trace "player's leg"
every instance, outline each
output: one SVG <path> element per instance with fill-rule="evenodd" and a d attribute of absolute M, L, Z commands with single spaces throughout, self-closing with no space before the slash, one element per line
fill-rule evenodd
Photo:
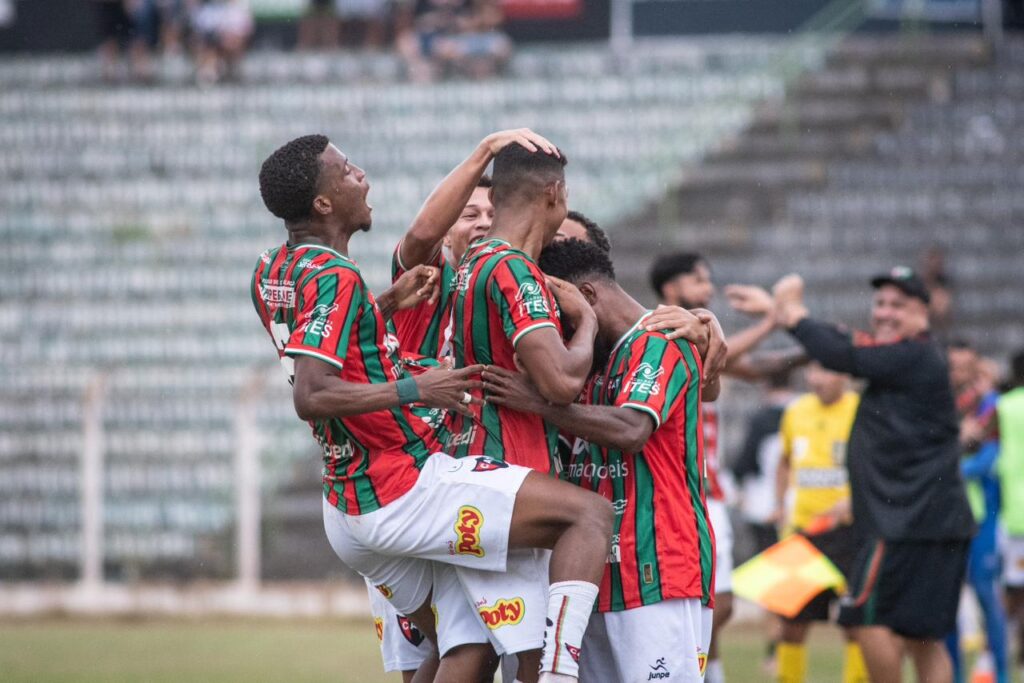
<path fill-rule="evenodd" d="M 615 512 L 608 500 L 584 489 L 531 471 L 518 493 L 509 534 L 509 548 L 547 548 L 552 551 L 549 572 L 550 580 L 540 680 L 555 680 L 553 676 L 565 676 L 565 681 L 577 677 L 583 637 L 598 591 L 609 549 Z"/>
<path fill-rule="evenodd" d="M 585 634 L 582 648 L 583 652 L 580 663 L 580 683 L 621 683 L 617 671 L 612 644 L 605 624 L 604 613 L 594 612 L 589 621 Z"/>
<path fill-rule="evenodd" d="M 474 605 L 468 598 L 459 580 L 456 567 L 440 563 L 434 563 L 434 576 L 433 612 L 437 627 L 440 662 L 436 677 L 437 681 L 474 681 L 491 680 L 498 662 L 498 657 Z M 495 572 L 484 572 L 499 578 L 505 574 Z"/>
<path fill-rule="evenodd" d="M 727 507 L 723 501 L 710 499 L 707 506 L 715 538 L 716 561 L 714 578 L 715 584 L 714 588 L 715 600 L 713 629 L 708 656 L 709 657 L 706 677 L 707 683 L 724 683 L 725 679 L 724 671 L 719 654 L 719 643 L 721 631 L 731 618 L 733 611 L 733 599 L 731 581 L 733 562 L 732 554 L 733 548 L 733 533 Z"/>
<path fill-rule="evenodd" d="M 857 642 L 854 632 L 850 629 L 843 629 L 845 643 L 842 679 L 842 683 L 870 683 L 868 672 L 860 646 Z"/>
<path fill-rule="evenodd" d="M 902 679 L 901 673 L 903 650 L 903 640 L 887 627 L 881 626 L 866 626 L 853 629 L 857 641 L 864 655 L 865 663 L 872 683 L 900 683 Z"/>
<path fill-rule="evenodd" d="M 806 680 L 807 660 L 806 639 L 809 632 L 811 622 L 807 620 L 784 619 L 782 622 L 781 639 L 777 649 L 777 680 L 781 683 L 802 683 Z"/>
<path fill-rule="evenodd" d="M 1006 614 L 999 593 L 998 581 L 999 575 L 999 558 L 997 544 L 996 519 L 993 517 L 984 521 L 970 546 L 970 554 L 968 562 L 968 582 L 974 591 L 983 615 L 986 640 L 993 659 L 997 683 L 1008 683 L 1009 679 L 1006 626 Z"/>
<path fill-rule="evenodd" d="M 370 581 L 366 580 L 374 624 L 380 645 L 383 664 L 385 672 L 401 672 L 405 683 L 409 683 L 420 668 L 424 670 L 421 680 L 432 680 L 438 664 L 437 653 L 432 641 L 408 618 L 397 613 L 385 597 Z"/>
<path fill-rule="evenodd" d="M 943 642 L 939 640 L 926 640 L 906 639 L 906 647 L 914 663 L 918 681 L 926 681 L 930 683 L 953 683 L 953 672 L 951 660 L 948 652 Z"/>

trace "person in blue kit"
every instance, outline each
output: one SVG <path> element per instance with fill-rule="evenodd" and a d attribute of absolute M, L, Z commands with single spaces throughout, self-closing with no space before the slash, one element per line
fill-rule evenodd
<path fill-rule="evenodd" d="M 969 549 L 967 579 L 976 596 L 983 615 L 987 646 L 991 655 L 997 683 L 1009 683 L 1006 616 L 999 592 L 1001 561 L 997 541 L 997 530 L 1000 507 L 1000 485 L 996 470 L 999 447 L 996 408 L 999 396 L 993 381 L 983 370 L 976 350 L 967 341 L 954 341 L 949 346 L 947 353 L 957 410 L 961 420 L 960 440 L 965 456 L 961 461 L 961 472 L 966 482 L 968 498 L 979 527 Z M 963 681 L 958 632 L 954 630 L 946 640 L 953 662 L 955 681 Z"/>

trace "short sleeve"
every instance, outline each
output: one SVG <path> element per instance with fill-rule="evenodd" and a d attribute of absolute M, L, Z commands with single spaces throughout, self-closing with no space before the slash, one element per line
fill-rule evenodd
<path fill-rule="evenodd" d="M 365 295 L 364 286 L 359 275 L 348 268 L 336 266 L 326 268 L 299 285 L 296 304 L 296 324 L 283 353 L 290 356 L 305 355 L 315 357 L 342 370 L 351 336 Z"/>
<path fill-rule="evenodd" d="M 560 330 L 554 308 L 553 299 L 540 271 L 535 265 L 521 257 L 505 257 L 494 269 L 488 289 L 488 294 L 500 313 L 504 333 L 514 347 L 529 332 L 544 327 L 551 327 Z"/>
<path fill-rule="evenodd" d="M 634 341 L 627 368 L 622 379 L 622 383 L 615 401 L 615 405 L 645 412 L 654 420 L 656 429 L 660 427 L 683 402 L 690 393 L 699 391 L 701 372 L 700 360 L 690 343 L 683 341 L 670 341 L 659 335 L 646 334 Z"/>

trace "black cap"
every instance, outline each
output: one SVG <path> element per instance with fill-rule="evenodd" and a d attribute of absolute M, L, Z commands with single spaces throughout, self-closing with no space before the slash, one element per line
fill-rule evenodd
<path fill-rule="evenodd" d="M 906 295 L 920 300 L 927 304 L 930 303 L 930 294 L 923 280 L 910 268 L 906 266 L 895 266 L 887 273 L 875 276 L 871 280 L 871 286 L 876 289 L 884 285 L 892 285 L 899 289 Z"/>

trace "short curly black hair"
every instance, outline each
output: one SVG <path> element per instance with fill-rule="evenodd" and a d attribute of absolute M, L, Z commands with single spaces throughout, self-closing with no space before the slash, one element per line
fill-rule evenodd
<path fill-rule="evenodd" d="M 272 214 L 286 221 L 300 220 L 309 216 L 317 193 L 321 167 L 320 156 L 331 141 L 320 133 L 296 138 L 277 149 L 263 162 L 259 175 L 260 192 L 265 205 Z"/>
<path fill-rule="evenodd" d="M 605 252 L 610 254 L 611 246 L 610 241 L 605 232 L 593 221 L 580 212 L 571 209 L 567 214 L 567 218 L 576 222 L 583 226 L 591 243 L 597 246 Z"/>
<path fill-rule="evenodd" d="M 574 284 L 596 276 L 615 281 L 615 272 L 609 254 L 595 244 L 574 238 L 553 242 L 542 250 L 538 263 L 543 273 L 565 280 Z"/>
<path fill-rule="evenodd" d="M 651 289 L 658 297 L 662 296 L 662 288 L 664 284 L 680 275 L 692 273 L 701 262 L 707 265 L 707 260 L 700 254 L 692 252 L 678 252 L 659 257 L 652 265 L 649 276 Z"/>

